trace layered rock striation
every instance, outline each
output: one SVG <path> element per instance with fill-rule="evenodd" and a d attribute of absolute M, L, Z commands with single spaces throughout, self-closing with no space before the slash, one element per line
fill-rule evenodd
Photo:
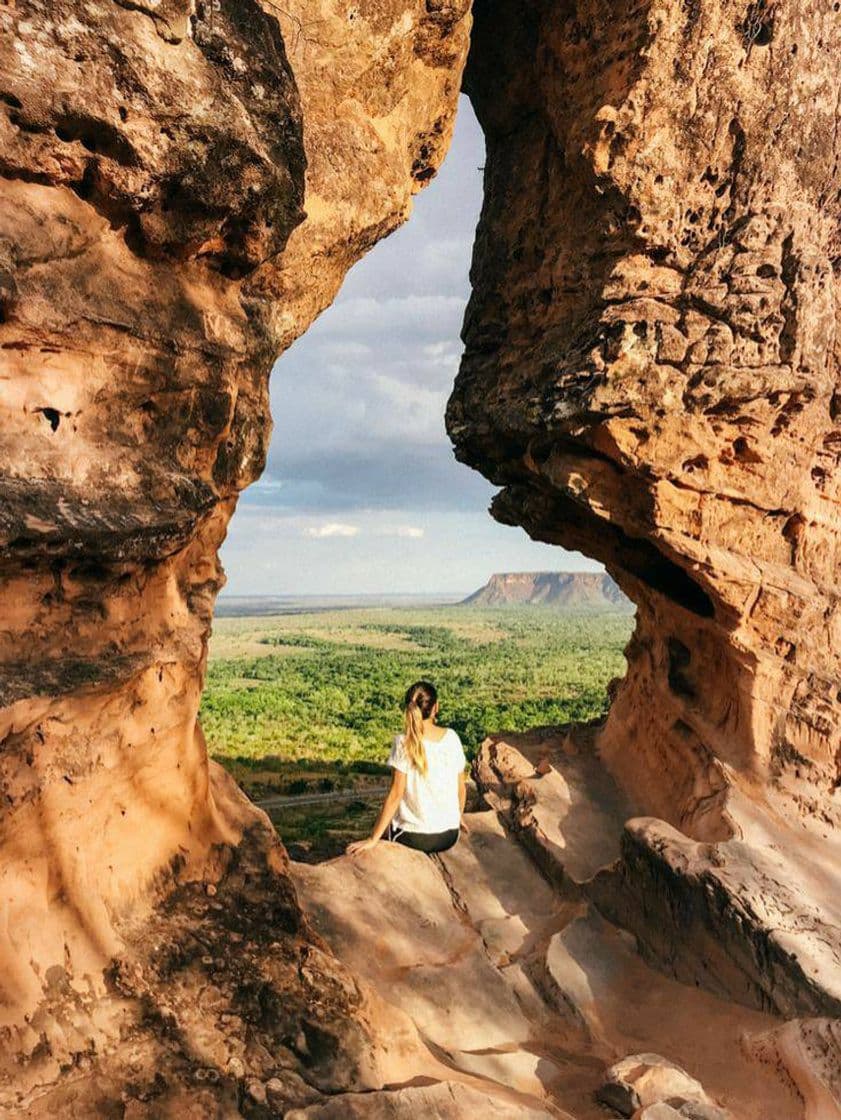
<path fill-rule="evenodd" d="M 238 1100 L 252 1076 L 262 1084 L 280 1069 L 339 1063 L 345 1072 L 310 1078 L 311 1086 L 375 1087 L 382 1082 L 363 1045 L 338 1040 L 347 1029 L 369 1038 L 350 977 L 307 993 L 300 962 L 318 953 L 285 877 L 285 857 L 265 819 L 210 762 L 197 719 L 214 598 L 224 579 L 216 556 L 239 492 L 261 472 L 270 431 L 267 385 L 271 363 L 332 299 L 349 265 L 408 216 L 411 195 L 433 175 L 449 142 L 468 34 L 467 3 L 285 4 L 240 0 L 42 4 L 25 0 L 0 9 L 0 384 L 0 789 L 0 1029 L 3 1033 L 2 1100 L 15 1116 L 56 1106 L 43 1092 L 62 1069 L 81 1077 L 96 1063 L 104 1110 L 121 1098 L 132 1116 L 165 1114 L 185 1083 L 208 1101 Z M 255 935 L 260 892 L 270 895 L 277 892 L 272 953 Z M 237 911 L 244 959 L 234 966 L 221 911 Z M 287 1008 L 258 1045 L 248 1032 L 272 1002 Z M 224 1025 L 215 1015 L 238 990 L 244 1003 Z M 129 1075 L 119 1038 L 133 1039 L 136 1069 Z M 196 1001 L 207 1003 L 204 1025 L 195 1016 Z M 79 1089 L 78 1115 L 92 1114 Z M 226 903 L 207 900 L 204 882 Z"/>

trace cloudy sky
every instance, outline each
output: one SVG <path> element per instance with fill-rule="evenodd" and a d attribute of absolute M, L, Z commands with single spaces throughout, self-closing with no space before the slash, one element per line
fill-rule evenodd
<path fill-rule="evenodd" d="M 418 196 L 409 222 L 374 248 L 349 274 L 336 301 L 277 363 L 272 376 L 272 407 L 275 425 L 266 473 L 242 497 L 221 555 L 228 575 L 227 594 L 288 594 L 465 593 L 482 584 L 493 571 L 596 568 L 580 555 L 530 541 L 522 530 L 496 524 L 486 512 L 493 489 L 480 475 L 455 461 L 442 418 L 461 352 L 459 332 L 467 298 L 471 243 L 481 201 L 482 136 L 466 98 L 462 98 L 453 145 L 439 176 Z"/>

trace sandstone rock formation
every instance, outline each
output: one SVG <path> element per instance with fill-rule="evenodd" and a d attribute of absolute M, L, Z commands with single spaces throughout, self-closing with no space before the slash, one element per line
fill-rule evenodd
<path fill-rule="evenodd" d="M 466 354 L 447 418 L 460 456 L 501 485 L 495 516 L 600 559 L 639 609 L 627 672 L 592 754 L 586 733 L 545 749 L 540 739 L 488 746 L 476 769 L 489 805 L 474 839 L 417 876 L 459 958 L 437 959 L 415 921 L 381 962 L 335 905 L 360 874 L 349 861 L 299 874 L 312 920 L 352 967 L 339 961 L 300 910 L 284 853 L 267 822 L 209 759 L 196 717 L 214 598 L 223 578 L 216 555 L 239 492 L 261 472 L 269 430 L 267 379 L 272 361 L 332 299 L 348 266 L 407 216 L 411 194 L 434 173 L 449 139 L 468 36 L 467 0 L 204 0 L 20 1 L 0 8 L 0 370 L 0 664 L 0 901 L 0 1110 L 9 1117 L 412 1116 L 587 1114 L 609 1063 L 652 1051 L 680 1065 L 718 1105 L 750 1120 L 825 1120 L 839 1115 L 839 609 L 835 577 L 839 419 L 837 324 L 839 18 L 816 1 L 676 0 L 479 1 L 467 86 L 488 139 L 486 193 L 465 330 Z M 383 853 L 379 899 L 366 878 L 367 929 L 407 884 L 402 855 Z M 640 1100 L 646 1118 L 688 1114 L 689 1103 Z M 461 975 L 485 1012 L 440 996 Z"/>
<path fill-rule="evenodd" d="M 732 782 L 785 784 L 806 815 L 838 813 L 832 796 L 839 773 L 839 618 L 836 564 L 839 415 L 837 334 L 838 192 L 837 78 L 839 20 L 820 4 L 737 3 L 733 0 L 615 5 L 589 0 L 572 5 L 479 2 L 466 86 L 487 137 L 486 196 L 473 259 L 473 292 L 464 329 L 466 351 L 447 417 L 458 455 L 504 487 L 492 506 L 496 518 L 601 559 L 639 609 L 627 673 L 601 739 L 602 755 L 642 807 L 701 840 L 729 836 L 728 789 Z"/>
<path fill-rule="evenodd" d="M 787 1016 L 840 1014 L 841 932 L 837 886 L 841 850 L 838 532 L 839 351 L 838 346 L 838 19 L 822 5 L 730 2 L 664 3 L 491 4 L 478 1 L 466 86 L 487 137 L 486 197 L 475 247 L 463 362 L 447 414 L 458 455 L 502 487 L 491 512 L 537 537 L 597 556 L 637 606 L 636 630 L 627 649 L 628 669 L 597 738 L 598 759 L 618 785 L 635 820 L 615 831 L 616 861 L 594 882 L 591 894 L 603 913 L 635 934 L 646 957 L 680 978 Z M 522 805 L 538 859 L 551 854 L 553 830 Z"/>
<path fill-rule="evenodd" d="M 216 555 L 240 490 L 261 473 L 270 427 L 266 379 L 274 359 L 332 299 L 349 265 L 407 216 L 411 195 L 435 172 L 449 141 L 468 36 L 467 1 L 388 0 L 374 4 L 182 0 L 73 3 L 22 0 L 0 8 L 0 160 L 3 202 L 0 212 L 0 537 L 0 781 L 4 803 L 0 834 L 0 1027 L 3 1033 L 0 1103 L 12 1115 L 91 1115 L 94 1083 L 101 1112 L 125 1107 L 125 1116 L 209 1113 L 258 1099 L 272 1080 L 276 1111 L 290 1104 L 283 1071 L 306 1071 L 305 1094 L 382 1085 L 373 1025 L 348 974 L 320 954 L 287 884 L 284 855 L 268 823 L 209 760 L 196 719 L 214 598 L 223 578 Z M 51 1097 L 45 1090 L 61 1071 L 73 1071 Z"/>
<path fill-rule="evenodd" d="M 601 1120 L 660 1104 L 709 1120 L 803 1120 L 803 1107 L 772 1041 L 780 1023 L 771 1016 L 668 977 L 643 962 L 626 934 L 601 918 L 588 895 L 588 883 L 617 852 L 606 844 L 611 807 L 608 789 L 587 784 L 591 769 L 584 752 L 570 756 L 561 737 L 535 734 L 495 741 L 498 760 L 505 756 L 508 777 L 521 773 L 511 786 L 487 776 L 479 782 L 496 808 L 468 814 L 466 830 L 457 846 L 434 861 L 395 845 L 383 844 L 362 856 L 316 865 L 293 865 L 293 877 L 308 918 L 341 960 L 397 1012 L 410 1018 L 434 1059 L 448 1066 L 450 1079 L 483 1091 L 499 1104 L 507 1091 L 521 1094 L 511 1119 L 536 1111 L 539 1115 Z M 555 824 L 554 835 L 543 839 L 555 859 L 556 875 L 532 858 L 539 827 L 521 822 L 505 801 L 517 782 L 529 782 L 536 817 Z M 807 1093 L 821 1093 L 826 1071 L 804 1068 L 800 1083 Z M 534 771 L 538 756 L 551 761 L 543 776 Z M 490 743 L 482 752 L 483 770 L 490 760 Z M 418 1074 L 437 1075 L 419 1062 Z M 608 1083 L 625 1091 L 605 1095 Z M 566 813 L 557 797 L 566 788 Z M 621 800 L 614 790 L 613 807 L 621 810 Z"/>

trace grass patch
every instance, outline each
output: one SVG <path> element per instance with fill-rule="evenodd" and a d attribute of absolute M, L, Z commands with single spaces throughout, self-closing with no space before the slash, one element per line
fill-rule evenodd
<path fill-rule="evenodd" d="M 213 754 L 227 765 L 247 767 L 274 757 L 279 767 L 303 759 L 321 765 L 384 761 L 394 734 L 401 729 L 401 698 L 407 685 L 420 676 L 434 680 L 440 692 L 441 722 L 455 727 L 471 754 L 489 732 L 601 717 L 606 707 L 606 688 L 610 679 L 624 672 L 623 650 L 633 623 L 628 613 L 565 614 L 532 608 L 486 609 L 443 607 L 363 609 L 249 619 L 217 619 L 201 712 L 202 721 Z"/>

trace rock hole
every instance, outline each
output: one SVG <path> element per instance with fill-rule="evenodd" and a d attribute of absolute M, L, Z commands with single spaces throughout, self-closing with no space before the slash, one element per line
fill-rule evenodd
<path fill-rule="evenodd" d="M 124 166 L 136 164 L 135 152 L 125 138 L 115 126 L 107 122 L 79 115 L 68 115 L 57 123 L 54 130 L 57 137 L 64 142 L 79 142 L 89 153 L 102 155 Z"/>
<path fill-rule="evenodd" d="M 58 410 L 51 407 L 44 407 L 34 410 L 37 412 L 41 413 L 50 425 L 52 431 L 55 432 L 58 428 L 60 423 L 61 415 Z"/>
<path fill-rule="evenodd" d="M 670 636 L 667 640 L 668 668 L 667 678 L 669 687 L 675 695 L 688 699 L 694 699 L 696 695 L 695 689 L 685 672 L 691 662 L 691 652 L 685 644 L 675 637 Z"/>
<path fill-rule="evenodd" d="M 682 467 L 682 471 L 688 473 L 692 473 L 696 470 L 703 470 L 707 468 L 709 464 L 708 458 L 704 454 L 700 454 L 683 462 Z"/>
<path fill-rule="evenodd" d="M 305 1042 L 305 1046 L 301 1048 L 305 1057 L 309 1059 L 305 1064 L 318 1064 L 335 1060 L 338 1050 L 338 1041 L 335 1036 L 315 1023 L 304 1021 L 302 1025 Z"/>
<path fill-rule="evenodd" d="M 704 618 L 713 618 L 715 613 L 712 601 L 705 591 L 679 566 L 663 558 L 658 563 L 653 564 L 644 577 L 644 581 L 651 587 L 691 613 Z"/>
<path fill-rule="evenodd" d="M 615 562 L 644 585 L 666 597 L 676 605 L 701 618 L 712 618 L 715 614 L 715 606 L 709 595 L 692 577 L 688 572 L 666 556 L 649 540 L 632 537 L 617 529 L 610 547 Z"/>
<path fill-rule="evenodd" d="M 793 565 L 795 563 L 798 543 L 804 527 L 806 523 L 806 519 L 800 514 L 795 514 L 787 519 L 782 529 L 782 535 L 791 547 L 791 561 Z"/>
<path fill-rule="evenodd" d="M 735 439 L 732 446 L 735 458 L 740 462 L 751 463 L 762 463 L 762 457 L 751 447 L 747 437 L 741 436 Z"/>
<path fill-rule="evenodd" d="M 768 46 L 772 41 L 774 32 L 775 8 L 773 3 L 768 3 L 764 0 L 755 0 L 749 6 L 741 23 L 738 27 L 745 45 L 749 51 L 754 46 Z"/>
<path fill-rule="evenodd" d="M 767 263 L 759 266 L 757 270 L 757 276 L 761 278 L 775 278 L 777 274 L 775 266 L 769 263 Z"/>
<path fill-rule="evenodd" d="M 775 642 L 775 652 L 785 660 L 789 662 L 793 661 L 796 653 L 796 647 L 791 641 L 783 636 L 778 636 Z"/>
<path fill-rule="evenodd" d="M 94 167 L 93 163 L 89 163 L 84 172 L 81 180 L 70 184 L 71 188 L 78 197 L 84 201 L 89 201 L 94 197 L 95 191 L 95 186 Z"/>
<path fill-rule="evenodd" d="M 13 94 L 5 92 L 0 92 L 0 100 L 10 107 L 19 110 L 23 108 L 22 102 Z"/>

